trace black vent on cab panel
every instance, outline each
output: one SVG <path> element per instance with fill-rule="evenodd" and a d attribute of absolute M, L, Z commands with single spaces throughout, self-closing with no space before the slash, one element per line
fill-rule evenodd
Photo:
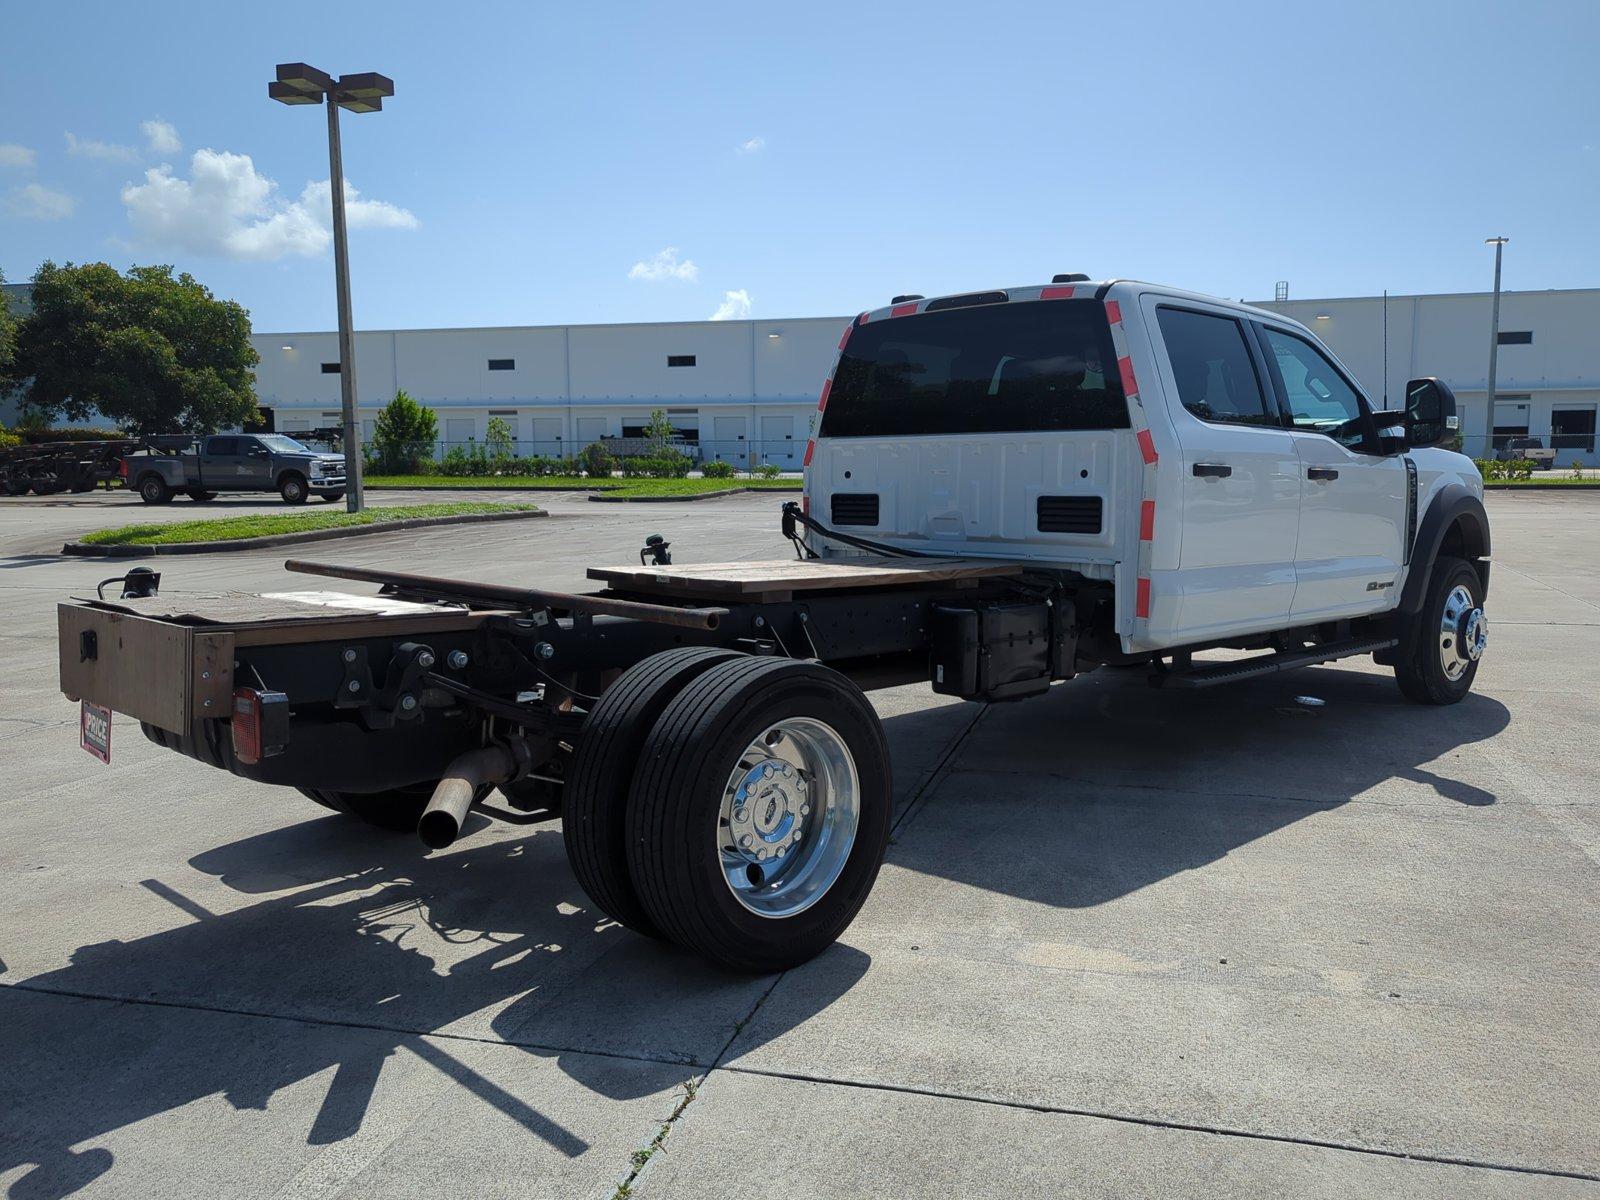
<path fill-rule="evenodd" d="M 836 526 L 876 526 L 879 522 L 879 495 L 875 493 L 856 494 L 846 493 L 835 493 L 831 498 L 831 523 Z"/>
<path fill-rule="evenodd" d="M 1037 527 L 1040 532 L 1086 534 L 1100 534 L 1102 527 L 1102 498 L 1098 496 L 1054 496 L 1042 495 L 1037 498 Z"/>

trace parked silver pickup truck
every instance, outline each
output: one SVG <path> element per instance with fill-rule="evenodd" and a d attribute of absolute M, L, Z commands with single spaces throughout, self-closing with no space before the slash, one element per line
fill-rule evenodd
<path fill-rule="evenodd" d="M 126 483 L 148 504 L 164 504 L 179 492 L 196 501 L 209 501 L 223 491 L 277 491 L 286 503 L 299 504 L 314 494 L 332 502 L 343 498 L 346 486 L 344 457 L 316 451 L 283 434 L 223 434 L 206 437 L 187 453 L 134 455 L 124 459 Z"/>

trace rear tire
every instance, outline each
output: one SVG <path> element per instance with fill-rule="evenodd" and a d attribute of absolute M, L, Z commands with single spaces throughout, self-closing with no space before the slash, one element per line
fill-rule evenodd
<path fill-rule="evenodd" d="M 661 936 L 639 899 L 629 875 L 626 845 L 626 811 L 634 770 L 645 743 L 662 711 L 692 680 L 718 664 L 744 656 L 735 651 L 706 647 L 682 647 L 646 657 L 623 673 L 604 693 L 586 718 L 563 798 L 562 829 L 569 862 L 583 890 L 606 915 L 643 935 Z"/>
<path fill-rule="evenodd" d="M 171 490 L 164 480 L 158 476 L 150 475 L 141 480 L 138 485 L 139 493 L 142 501 L 148 504 L 164 504 L 169 502 L 171 498 Z"/>
<path fill-rule="evenodd" d="M 743 658 L 714 667 L 694 680 L 670 703 L 654 726 L 636 768 L 627 811 L 629 872 L 647 914 L 670 939 L 729 969 L 759 973 L 788 969 L 809 960 L 830 945 L 852 921 L 873 887 L 886 849 L 892 810 L 889 754 L 880 722 L 862 692 L 843 675 L 819 664 L 787 659 Z"/>
<path fill-rule="evenodd" d="M 284 476 L 280 482 L 279 491 L 284 502 L 290 504 L 302 504 L 307 500 L 308 491 L 306 480 L 298 474 L 292 473 Z"/>
<path fill-rule="evenodd" d="M 1432 705 L 1456 704 L 1469 693 L 1487 640 L 1487 624 L 1482 612 L 1483 586 L 1477 571 L 1465 560 L 1443 556 L 1435 562 L 1422 610 L 1409 624 L 1396 651 L 1395 676 L 1401 691 L 1414 702 Z"/>
<path fill-rule="evenodd" d="M 216 498 L 217 493 L 213 491 L 208 491 L 197 489 L 191 489 L 185 493 L 191 501 L 198 502 L 208 502 Z"/>

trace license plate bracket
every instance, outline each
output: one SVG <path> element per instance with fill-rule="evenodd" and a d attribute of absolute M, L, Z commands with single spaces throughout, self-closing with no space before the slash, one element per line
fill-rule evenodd
<path fill-rule="evenodd" d="M 111 755 L 111 738 L 112 712 L 109 708 L 95 704 L 85 699 L 80 702 L 80 746 L 103 763 L 109 764 Z"/>

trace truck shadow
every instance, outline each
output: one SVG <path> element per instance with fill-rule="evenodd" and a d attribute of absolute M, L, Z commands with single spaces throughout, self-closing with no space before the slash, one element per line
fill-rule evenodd
<path fill-rule="evenodd" d="M 1207 691 L 1151 690 L 1138 672 L 1101 671 L 1022 704 L 990 706 L 898 829 L 888 860 L 903 868 L 1066 909 L 1102 904 L 1178 873 L 1200 868 L 1304 818 L 1366 797 L 1432 817 L 1497 803 L 1498 796 L 1467 780 L 1454 760 L 1508 726 L 1509 710 L 1494 698 L 1475 693 L 1451 708 L 1424 707 L 1405 701 L 1388 675 L 1326 667 Z M 914 736 L 916 714 L 885 722 L 896 742 Z"/>
<path fill-rule="evenodd" d="M 409 1090 L 435 1072 L 568 1157 L 585 1153 L 586 1141 L 480 1070 L 485 1054 L 526 1052 L 555 1060 L 570 1080 L 611 1097 L 665 1094 L 719 1056 L 772 981 L 722 973 L 667 945 L 636 937 L 596 916 L 568 871 L 558 830 L 468 840 L 453 852 L 429 854 L 415 842 L 329 816 L 274 830 L 199 854 L 188 865 L 226 886 L 195 879 L 149 880 L 129 903 L 145 922 L 165 904 L 182 923 L 136 939 L 83 945 L 67 966 L 0 988 L 0 1087 L 0 1176 L 24 1167 L 8 1192 L 13 1198 L 66 1196 L 114 1167 L 107 1135 L 213 1096 L 240 1110 L 278 1113 L 227 1136 L 283 1137 L 279 1122 L 296 1120 L 294 1099 L 273 1100 L 285 1090 L 331 1071 L 319 1104 L 304 1120 L 305 1145 L 341 1142 L 361 1130 L 379 1083 Z M 866 972 L 867 955 L 838 945 L 841 991 Z M 514 1072 L 537 1098 L 558 1079 Z M 836 992 L 819 994 L 796 1021 L 832 1002 Z"/>

